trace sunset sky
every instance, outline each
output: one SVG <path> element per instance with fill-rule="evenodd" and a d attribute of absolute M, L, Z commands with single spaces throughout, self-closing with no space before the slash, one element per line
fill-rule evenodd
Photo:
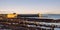
<path fill-rule="evenodd" d="M 0 13 L 14 13 L 15 12 L 21 14 L 27 14 L 25 13 L 30 14 L 40 13 L 45 14 L 60 14 L 60 0 L 0 0 Z"/>

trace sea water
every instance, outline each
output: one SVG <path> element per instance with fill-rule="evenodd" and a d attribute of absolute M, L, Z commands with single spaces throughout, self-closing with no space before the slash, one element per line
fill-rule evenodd
<path fill-rule="evenodd" d="M 43 14 L 43 16 L 46 18 L 53 19 L 57 20 L 55 19 L 60 19 L 60 14 Z M 60 30 L 60 28 L 54 28 L 54 30 Z"/>
<path fill-rule="evenodd" d="M 48 19 L 54 19 L 55 20 L 60 19 L 60 14 L 42 14 L 42 18 L 45 19 L 43 18 Z M 54 30 L 60 30 L 60 28 L 54 28 Z M 31 17 L 34 18 L 39 18 L 37 17 Z M 29 18 L 31 18 L 30 16 Z"/>

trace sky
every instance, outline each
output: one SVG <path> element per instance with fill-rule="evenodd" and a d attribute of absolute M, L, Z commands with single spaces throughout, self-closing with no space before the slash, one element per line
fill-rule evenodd
<path fill-rule="evenodd" d="M 0 13 L 13 13 L 26 14 L 34 14 L 38 13 L 43 14 L 60 14 L 60 0 L 0 0 Z"/>

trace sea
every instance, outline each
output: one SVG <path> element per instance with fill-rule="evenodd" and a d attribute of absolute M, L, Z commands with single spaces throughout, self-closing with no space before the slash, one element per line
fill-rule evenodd
<path fill-rule="evenodd" d="M 42 14 L 43 19 L 44 18 L 51 19 L 60 19 L 60 14 Z"/>
<path fill-rule="evenodd" d="M 43 18 L 48 19 L 54 19 L 55 20 L 60 19 L 60 14 L 41 14 L 41 17 L 40 18 L 45 19 Z M 54 28 L 54 30 L 60 30 L 60 28 Z M 34 18 L 38 18 L 39 17 L 32 17 Z M 29 16 L 29 18 L 30 18 L 30 17 Z"/>
<path fill-rule="evenodd" d="M 29 18 L 35 18 L 40 19 L 41 18 L 42 19 L 54 19 L 55 20 L 60 19 L 60 14 L 42 14 L 38 17 L 26 17 Z M 40 17 L 40 18 L 39 18 L 39 17 Z"/>
<path fill-rule="evenodd" d="M 42 14 L 43 18 L 52 19 L 57 20 L 55 19 L 60 19 L 60 14 Z M 60 28 L 54 28 L 54 30 L 60 30 Z"/>

